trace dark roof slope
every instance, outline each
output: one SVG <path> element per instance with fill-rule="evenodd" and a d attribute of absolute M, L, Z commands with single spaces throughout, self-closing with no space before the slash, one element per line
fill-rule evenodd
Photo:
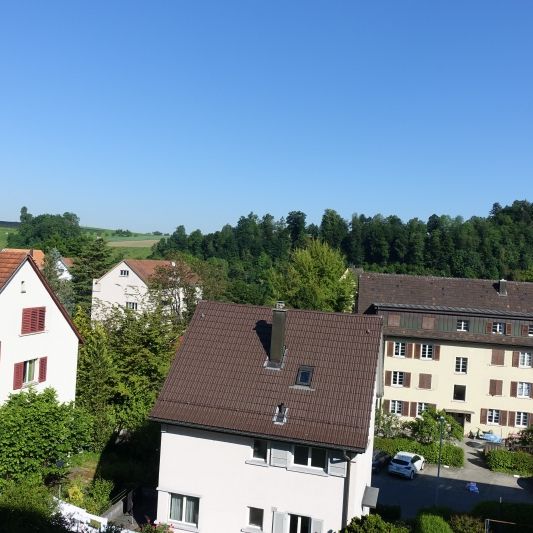
<path fill-rule="evenodd" d="M 533 314 L 533 283 L 506 281 L 507 296 L 501 296 L 498 291 L 499 281 L 475 279 L 432 277 L 373 273 L 361 273 L 359 279 L 358 313 L 368 313 L 373 304 L 401 304 L 407 306 L 435 306 L 435 310 L 438 308 L 483 310 L 487 312 L 506 313 Z"/>
<path fill-rule="evenodd" d="M 287 353 L 282 370 L 271 370 L 264 367 L 270 347 L 272 308 L 202 301 L 198 305 L 181 347 L 177 353 L 166 381 L 151 414 L 153 419 L 191 426 L 349 449 L 358 450 L 367 448 L 378 357 L 381 342 L 382 322 L 381 317 L 287 309 L 286 340 Z M 314 368 L 310 389 L 294 387 L 300 365 L 307 365 Z M 272 423 L 276 407 L 281 402 L 288 408 L 288 420 L 283 426 Z"/>

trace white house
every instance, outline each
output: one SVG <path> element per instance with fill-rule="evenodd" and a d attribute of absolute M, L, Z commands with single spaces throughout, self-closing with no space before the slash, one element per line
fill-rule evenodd
<path fill-rule="evenodd" d="M 39 269 L 42 271 L 44 267 L 45 255 L 43 251 L 38 249 L 26 249 L 4 248 L 1 252 L 23 253 L 32 257 Z M 72 276 L 69 269 L 73 266 L 73 262 L 72 258 L 61 257 L 57 260 L 56 269 L 60 280 L 71 280 Z"/>
<path fill-rule="evenodd" d="M 0 402 L 5 401 L 10 393 L 14 393 L 33 385 L 38 391 L 48 387 L 55 388 L 59 401 L 66 402 L 75 400 L 78 343 L 81 339 L 69 316 L 49 286 L 32 257 L 25 253 L 2 251 L 0 257 Z"/>
<path fill-rule="evenodd" d="M 151 414 L 151 419 L 162 423 L 157 516 L 158 522 L 171 524 L 176 531 L 217 532 L 323 533 L 337 531 L 353 517 L 368 513 L 369 507 L 375 505 L 376 489 L 370 488 L 375 398 L 382 390 L 382 321 L 380 317 L 286 309 L 280 304 L 274 308 L 201 301 L 198 306 L 161 392 Z"/>

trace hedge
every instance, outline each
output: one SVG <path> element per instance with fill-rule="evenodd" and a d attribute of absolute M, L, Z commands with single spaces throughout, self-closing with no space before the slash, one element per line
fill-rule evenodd
<path fill-rule="evenodd" d="M 521 451 L 511 451 L 503 449 L 493 449 L 486 454 L 486 458 L 489 468 L 494 471 L 518 474 L 525 476 L 531 475 L 533 472 L 533 455 L 527 452 Z"/>
<path fill-rule="evenodd" d="M 485 501 L 477 504 L 472 510 L 470 514 L 483 519 L 489 518 L 511 522 L 524 525 L 528 525 L 527 531 L 530 531 L 529 527 L 533 522 L 533 504 L 504 502 L 492 501 Z"/>
<path fill-rule="evenodd" d="M 484 521 L 480 518 L 471 516 L 467 514 L 461 514 L 459 515 L 454 515 L 450 518 L 449 523 L 454 533 L 485 533 L 485 528 Z"/>
<path fill-rule="evenodd" d="M 375 437 L 374 442 L 374 449 L 382 450 L 393 456 L 400 451 L 405 451 L 415 453 L 423 456 L 428 463 L 438 463 L 439 449 L 439 443 L 422 444 L 412 439 L 406 438 L 391 438 Z M 460 447 L 447 443 L 443 443 L 442 450 L 441 464 L 443 464 L 454 467 L 462 467 L 464 463 L 464 450 Z"/>
<path fill-rule="evenodd" d="M 418 516 L 416 520 L 414 532 L 417 533 L 453 533 L 452 529 L 448 524 L 441 516 L 428 514 L 423 514 Z"/>

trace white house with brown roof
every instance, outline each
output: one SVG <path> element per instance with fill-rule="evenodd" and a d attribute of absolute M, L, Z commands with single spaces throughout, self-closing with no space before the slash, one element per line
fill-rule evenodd
<path fill-rule="evenodd" d="M 353 517 L 368 513 L 377 498 L 376 489 L 370 488 L 375 398 L 382 390 L 382 320 L 378 317 L 284 309 L 201 301 L 198 306 L 151 415 L 162 426 L 157 516 L 158 522 L 171 524 L 175 531 L 215 532 L 323 533 L 337 531 Z"/>
<path fill-rule="evenodd" d="M 66 402 L 75 400 L 78 345 L 80 337 L 69 316 L 49 286 L 32 257 L 25 253 L 1 251 L 0 259 L 0 402 L 5 401 L 9 395 L 32 386 L 39 390 L 49 387 L 55 388 L 59 401 Z"/>

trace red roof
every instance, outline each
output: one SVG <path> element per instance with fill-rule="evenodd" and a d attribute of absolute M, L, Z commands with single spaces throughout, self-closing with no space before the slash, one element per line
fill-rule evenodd
<path fill-rule="evenodd" d="M 41 271 L 44 266 L 45 255 L 43 251 L 39 249 L 23 249 L 5 248 L 1 251 L 4 252 L 23 253 L 23 254 L 31 256 L 34 260 Z"/>
<path fill-rule="evenodd" d="M 147 284 L 158 268 L 172 268 L 177 262 L 168 260 L 155 260 L 145 259 L 141 260 L 137 259 L 124 259 L 123 261 Z M 188 277 L 191 283 L 198 283 L 198 276 L 192 272 L 188 266 L 186 266 L 185 271 L 190 273 Z"/>
<path fill-rule="evenodd" d="M 202 301 L 198 305 L 181 346 L 178 350 L 170 371 L 151 414 L 152 419 L 188 426 L 204 428 L 353 450 L 367 449 L 382 331 L 382 317 L 288 309 L 286 313 L 286 354 L 282 370 L 269 369 L 264 366 L 268 356 L 272 324 L 272 308 Z M 298 370 L 303 365 L 313 367 L 311 387 L 295 387 Z M 276 407 L 281 402 L 288 408 L 287 423 L 280 425 L 272 423 Z"/>

